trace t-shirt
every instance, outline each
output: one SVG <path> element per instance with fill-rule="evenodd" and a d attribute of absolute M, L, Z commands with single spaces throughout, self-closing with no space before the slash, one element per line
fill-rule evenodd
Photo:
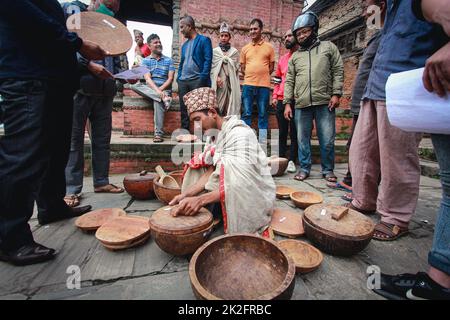
<path fill-rule="evenodd" d="M 151 56 L 147 57 L 148 58 L 143 59 L 142 65 L 148 68 L 150 72 L 151 78 L 156 85 L 160 86 L 166 82 L 168 78 L 169 71 L 175 71 L 174 65 L 172 59 L 163 55 L 162 55 L 159 60 Z"/>
<path fill-rule="evenodd" d="M 243 47 L 240 57 L 240 63 L 245 65 L 245 70 L 244 85 L 248 85 L 260 87 L 270 87 L 270 64 L 275 62 L 275 52 L 273 46 L 263 40 L 255 44 L 252 42 Z"/>
<path fill-rule="evenodd" d="M 199 68 L 193 59 L 193 47 L 194 41 L 193 39 L 186 41 L 186 54 L 184 62 L 182 69 L 182 73 L 180 79 L 181 80 L 192 80 L 200 78 L 200 70 Z"/>

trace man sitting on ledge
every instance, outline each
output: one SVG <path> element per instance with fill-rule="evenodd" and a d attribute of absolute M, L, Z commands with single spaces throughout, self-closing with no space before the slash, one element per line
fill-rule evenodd
<path fill-rule="evenodd" d="M 266 155 L 262 149 L 253 130 L 236 116 L 223 117 L 219 115 L 215 91 L 205 87 L 193 90 L 183 97 L 191 120 L 201 127 L 203 133 L 210 135 L 218 133 L 214 144 L 200 155 L 195 156 L 188 165 L 182 188 L 182 193 L 173 199 L 169 206 L 179 205 L 172 210 L 172 215 L 196 215 L 201 208 L 214 203 L 220 203 L 222 212 L 225 233 L 236 233 L 240 232 L 261 233 L 265 231 L 270 223 L 275 200 L 275 184 L 270 173 Z"/>

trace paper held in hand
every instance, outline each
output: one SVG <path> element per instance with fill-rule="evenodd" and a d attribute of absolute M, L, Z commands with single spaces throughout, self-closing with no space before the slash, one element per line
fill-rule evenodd
<path fill-rule="evenodd" d="M 144 66 L 139 66 L 141 67 L 134 68 L 114 75 L 115 79 L 130 80 L 138 80 L 143 78 L 145 74 L 150 73 L 149 69 Z"/>
<path fill-rule="evenodd" d="M 443 99 L 436 94 L 428 92 L 423 86 L 422 77 L 424 68 L 393 74 L 389 78 L 386 85 L 386 101 L 388 117 L 391 124 L 405 131 L 414 132 L 419 132 L 439 134 L 450 134 L 450 92 Z"/>

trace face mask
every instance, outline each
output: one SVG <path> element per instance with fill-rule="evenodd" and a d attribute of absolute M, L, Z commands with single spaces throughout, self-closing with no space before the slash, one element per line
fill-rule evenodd
<path fill-rule="evenodd" d="M 116 14 L 113 11 L 108 8 L 102 3 L 96 11 L 96 12 L 101 13 L 112 17 Z"/>

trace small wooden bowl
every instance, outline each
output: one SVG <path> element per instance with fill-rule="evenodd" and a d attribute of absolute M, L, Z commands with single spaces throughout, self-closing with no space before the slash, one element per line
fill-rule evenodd
<path fill-rule="evenodd" d="M 290 238 L 296 238 L 301 236 L 305 234 L 303 226 L 302 215 L 294 212 L 290 210 L 286 210 L 277 208 L 273 211 L 271 223 L 270 225 L 274 233 Z"/>
<path fill-rule="evenodd" d="M 296 272 L 304 274 L 315 270 L 319 267 L 323 260 L 323 256 L 321 252 L 313 246 L 305 242 L 296 240 L 283 240 L 278 242 L 279 246 L 287 251 L 288 255 L 293 259 L 296 266 Z"/>
<path fill-rule="evenodd" d="M 271 169 L 271 175 L 274 176 L 282 176 L 286 170 L 288 165 L 289 160 L 285 158 L 277 157 L 279 158 L 270 158 L 268 159 L 268 163 Z"/>
<path fill-rule="evenodd" d="M 168 174 L 173 177 L 177 182 L 180 185 L 178 186 L 182 186 L 183 178 L 183 170 L 176 170 L 178 171 L 173 171 Z"/>
<path fill-rule="evenodd" d="M 297 191 L 290 194 L 291 199 L 298 208 L 305 209 L 310 206 L 315 204 L 319 204 L 323 202 L 323 197 L 319 194 L 307 191 Z"/>
<path fill-rule="evenodd" d="M 276 187 L 276 197 L 279 199 L 286 199 L 290 198 L 290 194 L 299 190 L 296 189 L 288 186 L 280 185 Z"/>
<path fill-rule="evenodd" d="M 295 265 L 292 258 L 273 241 L 251 234 L 234 234 L 221 236 L 207 242 L 198 249 L 190 260 L 189 273 L 192 287 L 196 298 L 210 300 L 226 299 L 231 300 L 255 300 L 290 299 L 295 285 Z"/>
<path fill-rule="evenodd" d="M 75 225 L 82 230 L 87 232 L 91 231 L 95 231 L 108 221 L 116 217 L 122 216 L 126 216 L 126 212 L 119 208 L 103 208 L 105 209 L 100 209 L 89 212 L 77 218 L 75 222 Z"/>
<path fill-rule="evenodd" d="M 181 194 L 181 178 L 182 177 L 177 174 L 173 176 L 177 181 L 180 186 L 180 188 L 176 188 L 167 186 L 164 185 L 159 182 L 159 176 L 155 177 L 154 182 L 153 180 L 154 191 L 158 199 L 165 204 L 167 204 L 176 196 L 180 194 Z M 169 174 L 170 177 L 173 174 Z"/>

